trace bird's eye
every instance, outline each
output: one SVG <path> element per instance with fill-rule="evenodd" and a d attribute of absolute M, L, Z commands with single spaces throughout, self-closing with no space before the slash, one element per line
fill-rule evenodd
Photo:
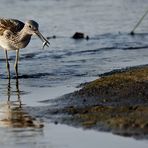
<path fill-rule="evenodd" d="M 29 27 L 30 28 L 32 28 L 30 24 Z"/>

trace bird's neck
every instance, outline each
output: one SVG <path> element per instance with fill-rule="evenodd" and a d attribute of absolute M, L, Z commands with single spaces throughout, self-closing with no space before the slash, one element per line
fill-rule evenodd
<path fill-rule="evenodd" d="M 19 48 L 17 49 L 21 48 L 25 48 L 29 43 L 32 35 L 31 35 L 27 33 L 26 33 L 25 29 L 22 29 L 21 31 L 17 33 L 18 40 L 17 43 L 16 47 L 17 46 L 16 48 Z"/>
<path fill-rule="evenodd" d="M 20 41 L 23 41 L 28 39 L 30 41 L 32 35 L 27 33 L 25 28 L 24 28 L 19 32 L 18 33 L 18 34 Z"/>

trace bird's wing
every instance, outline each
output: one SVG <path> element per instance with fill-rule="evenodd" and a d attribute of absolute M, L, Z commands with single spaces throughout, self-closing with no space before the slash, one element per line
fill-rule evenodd
<path fill-rule="evenodd" d="M 5 30 L 9 30 L 14 33 L 16 33 L 20 31 L 24 26 L 24 23 L 18 20 L 14 19 L 4 19 L 0 18 L 0 35 L 2 35 Z"/>

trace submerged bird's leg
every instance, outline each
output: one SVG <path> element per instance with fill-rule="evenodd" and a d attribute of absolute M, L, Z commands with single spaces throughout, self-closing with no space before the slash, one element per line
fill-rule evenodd
<path fill-rule="evenodd" d="M 10 66 L 8 61 L 8 57 L 7 50 L 3 50 L 5 51 L 6 65 L 8 76 L 9 80 L 10 78 Z"/>
<path fill-rule="evenodd" d="M 20 96 L 19 81 L 18 78 L 16 78 L 16 89 L 18 102 L 19 104 L 20 109 L 22 105 L 21 101 Z"/>
<path fill-rule="evenodd" d="M 8 84 L 7 88 L 8 92 L 7 90 L 8 100 L 6 101 L 10 102 L 11 89 L 11 83 L 9 78 L 8 80 Z"/>
<path fill-rule="evenodd" d="M 8 80 L 7 93 L 8 97 L 7 101 L 8 107 L 9 109 L 11 105 L 10 101 L 11 93 L 11 83 L 9 78 Z"/>
<path fill-rule="evenodd" d="M 16 50 L 16 57 L 14 67 L 15 68 L 16 78 L 18 78 L 18 67 L 19 55 L 19 50 L 20 49 Z"/>

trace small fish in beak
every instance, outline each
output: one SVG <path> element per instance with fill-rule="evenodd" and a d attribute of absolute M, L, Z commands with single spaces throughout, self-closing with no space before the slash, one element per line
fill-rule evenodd
<path fill-rule="evenodd" d="M 50 44 L 48 40 L 38 31 L 36 31 L 35 34 L 40 38 L 43 43 L 43 50 L 45 46 L 49 47 Z"/>
<path fill-rule="evenodd" d="M 42 49 L 44 49 L 45 46 L 49 47 L 48 43 L 49 44 L 46 40 L 45 42 L 44 40 Z"/>

